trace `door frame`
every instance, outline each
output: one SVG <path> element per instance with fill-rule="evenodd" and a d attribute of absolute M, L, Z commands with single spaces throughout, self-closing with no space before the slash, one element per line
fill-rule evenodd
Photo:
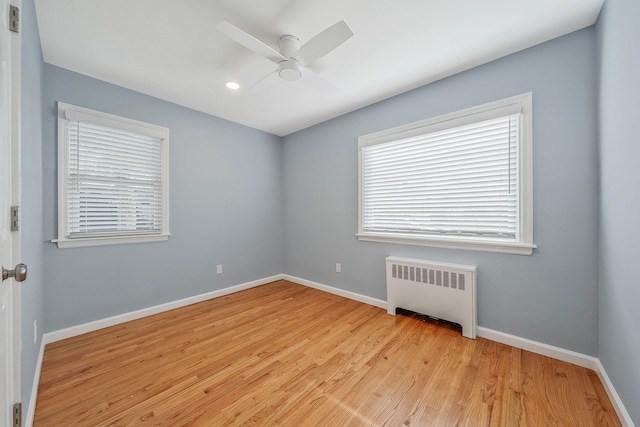
<path fill-rule="evenodd" d="M 22 23 L 20 23 L 19 32 L 10 32 L 10 56 L 11 60 L 10 69 L 10 119 L 9 123 L 10 131 L 11 169 L 10 173 L 11 179 L 11 206 L 21 206 L 21 106 L 21 39 Z M 11 286 L 12 306 L 12 324 L 10 330 L 12 347 L 8 353 L 9 359 L 8 363 L 13 373 L 12 377 L 8 379 L 10 387 L 8 399 L 11 405 L 21 401 L 21 338 L 22 334 L 21 307 L 21 284 L 12 279 L 4 283 Z M 11 265 L 5 268 L 14 268 L 15 264 L 22 261 L 21 230 L 11 232 Z M 22 11 L 22 0 L 6 0 L 6 6 L 12 5 Z"/>

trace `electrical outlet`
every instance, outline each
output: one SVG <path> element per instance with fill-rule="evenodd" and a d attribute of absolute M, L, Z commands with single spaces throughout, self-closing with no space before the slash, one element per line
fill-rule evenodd
<path fill-rule="evenodd" d="M 217 265 L 216 272 L 216 274 L 222 274 L 222 265 L 220 264 L 221 265 Z"/>
<path fill-rule="evenodd" d="M 340 263 L 336 263 L 336 273 L 340 273 L 341 271 L 341 265 Z"/>
<path fill-rule="evenodd" d="M 34 340 L 34 344 L 38 343 L 37 342 L 37 320 L 34 320 L 33 324 Z"/>

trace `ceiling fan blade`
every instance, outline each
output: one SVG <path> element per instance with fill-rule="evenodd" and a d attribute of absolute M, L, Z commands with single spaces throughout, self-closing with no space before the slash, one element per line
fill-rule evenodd
<path fill-rule="evenodd" d="M 302 80 L 305 84 L 318 92 L 328 94 L 336 92 L 337 88 L 335 86 L 315 72 L 307 68 L 303 72 Z"/>
<path fill-rule="evenodd" d="M 248 89 L 249 92 L 253 91 L 253 89 L 260 85 L 269 80 L 274 80 L 275 82 L 275 77 L 277 77 L 278 70 L 274 70 L 274 71 L 268 74 L 261 78 Z"/>
<path fill-rule="evenodd" d="M 223 21 L 217 25 L 217 30 L 224 34 L 231 39 L 252 51 L 276 63 L 287 59 L 277 51 L 258 39 L 246 32 L 225 21 Z"/>
<path fill-rule="evenodd" d="M 310 40 L 291 56 L 299 61 L 303 66 L 307 65 L 330 52 L 348 40 L 354 33 L 346 22 L 342 20 L 321 32 Z"/>

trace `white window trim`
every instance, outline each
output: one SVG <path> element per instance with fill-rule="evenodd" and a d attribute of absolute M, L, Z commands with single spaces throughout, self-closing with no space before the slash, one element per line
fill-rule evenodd
<path fill-rule="evenodd" d="M 358 229 L 357 238 L 362 241 L 394 243 L 503 253 L 523 255 L 530 255 L 536 246 L 533 242 L 533 159 L 532 92 L 516 96 L 424 120 L 377 132 L 359 137 L 358 174 Z M 504 242 L 485 238 L 442 236 L 432 237 L 387 233 L 363 232 L 363 148 L 371 145 L 408 138 L 448 128 L 459 126 L 513 113 L 522 113 L 521 138 L 519 149 L 518 169 L 520 186 L 519 191 L 519 234 L 517 242 Z"/>
<path fill-rule="evenodd" d="M 58 248 L 69 248 L 108 245 L 164 241 L 169 240 L 169 129 L 159 126 L 59 102 L 58 103 L 58 238 L 51 241 L 57 244 Z M 66 181 L 67 160 L 65 155 L 66 143 L 67 119 L 78 120 L 112 128 L 161 138 L 163 142 L 162 151 L 162 217 L 161 232 L 152 234 L 138 234 L 118 236 L 98 236 L 69 238 L 66 221 L 67 197 L 65 181 Z"/>

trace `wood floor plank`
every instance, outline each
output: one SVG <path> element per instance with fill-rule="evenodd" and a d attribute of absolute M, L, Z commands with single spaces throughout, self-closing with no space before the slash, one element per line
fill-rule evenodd
<path fill-rule="evenodd" d="M 382 309 L 284 281 L 280 281 L 53 343 L 46 346 L 38 394 L 34 426 L 233 426 L 254 425 L 277 426 L 453 426 L 457 425 L 500 426 L 564 425 L 569 426 L 617 426 L 621 425 L 597 375 L 592 371 L 484 339 L 468 340 L 458 332 L 415 317 L 389 315 Z"/>

